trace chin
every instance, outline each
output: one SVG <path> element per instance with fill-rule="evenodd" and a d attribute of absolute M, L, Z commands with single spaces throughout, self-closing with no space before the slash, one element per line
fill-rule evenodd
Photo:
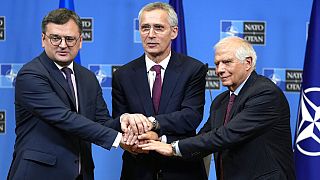
<path fill-rule="evenodd" d="M 153 49 L 151 49 L 150 51 L 150 48 L 147 52 L 152 55 L 157 54 L 161 53 L 157 50 Z"/>
<path fill-rule="evenodd" d="M 72 58 L 71 60 L 62 59 L 59 59 L 55 60 L 56 63 L 60 65 L 64 65 L 62 66 L 70 64 L 72 62 Z"/>
<path fill-rule="evenodd" d="M 222 85 L 226 87 L 228 87 L 232 85 L 231 83 L 226 82 L 222 82 Z"/>

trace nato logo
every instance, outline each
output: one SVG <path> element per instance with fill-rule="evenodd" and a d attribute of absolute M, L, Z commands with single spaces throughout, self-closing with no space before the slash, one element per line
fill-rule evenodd
<path fill-rule="evenodd" d="M 285 69 L 275 68 L 266 68 L 264 69 L 263 70 L 263 75 L 268 78 L 272 81 L 284 91 L 285 91 Z"/>
<path fill-rule="evenodd" d="M 22 64 L 0 64 L 0 88 L 13 88 L 15 85 L 15 80 L 18 72 L 21 68 L 24 65 Z"/>
<path fill-rule="evenodd" d="M 249 21 L 229 20 L 221 20 L 220 23 L 220 39 L 222 39 L 229 36 L 237 36 L 242 38 L 254 45 L 265 45 L 265 38 L 266 22 L 262 21 Z"/>
<path fill-rule="evenodd" d="M 0 16 L 0 40 L 5 40 L 5 17 L 4 16 Z"/>
<path fill-rule="evenodd" d="M 263 75 L 271 80 L 284 91 L 289 92 L 300 92 L 301 88 L 302 76 L 302 70 L 289 69 L 275 68 L 264 68 L 263 71 Z"/>
<path fill-rule="evenodd" d="M 88 69 L 93 72 L 96 76 L 98 80 L 100 85 L 103 89 L 107 88 L 111 88 L 112 86 L 112 75 L 115 70 L 121 66 L 105 64 L 89 64 L 89 68 Z"/>
<path fill-rule="evenodd" d="M 306 89 L 302 91 L 301 95 L 299 115 L 300 123 L 297 128 L 297 132 L 296 145 L 298 151 L 305 155 L 310 156 L 320 156 L 320 99 L 315 97 L 320 97 L 320 87 L 312 87 Z"/>
<path fill-rule="evenodd" d="M 133 33 L 134 37 L 134 43 L 141 43 L 141 39 L 139 29 L 139 20 L 138 18 L 134 18 L 133 20 L 134 28 L 133 26 L 134 30 L 133 28 L 134 35 Z"/>

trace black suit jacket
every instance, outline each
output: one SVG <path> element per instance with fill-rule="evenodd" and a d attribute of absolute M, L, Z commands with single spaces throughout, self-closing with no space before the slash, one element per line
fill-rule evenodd
<path fill-rule="evenodd" d="M 153 116 L 159 121 L 161 128 L 159 135 L 166 135 L 169 143 L 175 140 L 181 139 L 195 135 L 197 126 L 199 125 L 203 117 L 203 113 L 205 86 L 205 78 L 207 69 L 204 64 L 190 57 L 172 52 L 164 77 L 160 102 L 159 113 L 155 115 L 153 107 L 147 75 L 145 59 L 145 54 L 137 59 L 123 66 L 116 71 L 113 76 L 112 91 L 113 101 L 113 116 L 116 117 L 124 113 L 141 113 L 148 117 Z M 205 175 L 202 160 L 198 160 L 193 162 L 188 162 L 182 159 L 166 158 L 157 154 L 143 155 L 135 156 L 126 151 L 123 156 L 122 179 L 151 179 L 158 175 L 163 177 L 163 179 L 202 179 Z"/>
<path fill-rule="evenodd" d="M 198 136 L 179 141 L 179 149 L 184 157 L 189 158 L 203 156 L 216 151 L 216 157 L 217 177 L 220 178 L 220 161 L 217 157 L 217 153 L 222 156 L 223 175 L 225 180 L 248 180 L 255 179 L 290 180 L 295 179 L 293 161 L 293 154 L 291 145 L 290 118 L 290 111 L 288 103 L 282 91 L 271 81 L 263 76 L 257 75 L 255 70 L 250 76 L 237 97 L 231 111 L 231 118 L 228 124 L 223 126 L 224 118 L 229 97 L 229 90 L 216 97 L 211 106 L 210 115 L 209 119 L 201 130 Z"/>
<path fill-rule="evenodd" d="M 94 165 L 91 153 L 91 142 L 110 150 L 118 132 L 105 126 L 119 128 L 119 120 L 113 120 L 110 116 L 103 98 L 100 86 L 94 74 L 83 67 L 74 63 L 74 71 L 77 84 L 79 108 L 77 113 L 75 103 L 71 99 L 71 93 L 67 83 L 62 73 L 48 56 L 43 52 L 41 55 L 25 65 L 19 72 L 16 79 L 15 96 L 16 122 L 16 138 L 13 159 L 8 177 L 8 179 L 50 179 L 54 180 L 61 179 L 75 179 L 79 173 L 79 155 L 81 158 L 81 172 L 85 179 L 93 179 L 93 173 Z"/>

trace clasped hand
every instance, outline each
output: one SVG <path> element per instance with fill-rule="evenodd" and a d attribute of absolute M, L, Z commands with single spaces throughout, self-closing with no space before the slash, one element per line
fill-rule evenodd
<path fill-rule="evenodd" d="M 152 123 L 148 120 L 148 118 L 141 114 L 126 114 L 128 113 L 121 115 L 121 128 L 123 132 L 123 136 L 120 144 L 123 149 L 129 151 L 129 152 L 134 154 L 141 153 L 146 153 L 150 152 L 147 150 L 143 150 L 139 147 L 137 146 L 139 145 L 147 143 L 147 140 L 158 140 L 158 134 L 152 131 L 151 131 L 153 127 Z"/>

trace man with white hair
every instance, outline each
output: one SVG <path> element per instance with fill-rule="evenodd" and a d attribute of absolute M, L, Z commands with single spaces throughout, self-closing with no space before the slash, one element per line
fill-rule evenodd
<path fill-rule="evenodd" d="M 223 86 L 229 87 L 228 90 L 218 95 L 212 103 L 210 113 L 210 117 L 197 136 L 166 144 L 157 141 L 149 140 L 147 144 L 139 146 L 146 150 L 155 150 L 163 155 L 172 156 L 181 156 L 184 158 L 190 158 L 203 157 L 211 153 L 215 153 L 217 179 L 222 180 L 246 180 L 257 179 L 290 180 L 295 179 L 293 156 L 291 145 L 290 116 L 290 109 L 286 98 L 281 90 L 272 81 L 267 78 L 257 74 L 255 70 L 256 58 L 256 54 L 252 46 L 246 41 L 238 37 L 227 37 L 218 42 L 215 46 L 215 56 L 216 74 L 221 79 Z"/>

